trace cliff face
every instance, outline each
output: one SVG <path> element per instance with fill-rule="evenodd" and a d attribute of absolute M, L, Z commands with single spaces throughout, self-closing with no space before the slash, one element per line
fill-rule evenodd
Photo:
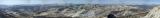
<path fill-rule="evenodd" d="M 144 18 L 160 18 L 160 14 L 159 16 L 160 12 L 160 6 L 156 6 L 158 7 L 155 7 L 152 9 L 150 11 Z"/>
<path fill-rule="evenodd" d="M 6 9 L 1 11 L 5 12 L 1 15 L 3 15 L 7 14 L 15 18 L 139 18 L 144 16 L 147 12 L 146 10 L 143 10 L 143 8 L 140 8 L 136 6 L 132 6 L 122 5 L 110 5 L 108 6 L 104 5 L 106 6 L 100 5 L 72 5 L 66 6 L 62 5 L 64 6 L 18 6 L 6 8 Z M 7 17 L 7 16 L 6 15 L 6 17 Z"/>

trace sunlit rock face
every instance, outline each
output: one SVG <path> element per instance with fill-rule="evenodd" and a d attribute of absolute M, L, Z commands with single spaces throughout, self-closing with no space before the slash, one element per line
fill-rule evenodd
<path fill-rule="evenodd" d="M 3 14 L 1 14 L 6 16 L 4 17 L 8 17 L 19 18 L 138 18 L 143 17 L 146 13 L 147 10 L 142 10 L 144 9 L 137 6 L 133 6 L 121 5 L 90 5 L 86 4 L 82 4 L 80 5 L 65 5 L 67 6 L 63 5 L 58 5 L 54 6 L 56 5 L 52 6 L 54 5 L 46 6 L 40 6 L 38 5 L 34 6 L 36 5 L 30 6 L 31 5 L 27 6 L 28 5 L 22 6 L 15 6 L 4 9 L 6 10 L 2 10 L 3 12 Z M 7 14 L 11 16 L 4 15 Z"/>
<path fill-rule="evenodd" d="M 144 17 L 142 18 L 160 18 L 160 14 L 159 16 L 160 12 L 160 6 L 156 6 L 158 7 L 153 7 L 155 8 L 151 9 L 149 13 Z"/>

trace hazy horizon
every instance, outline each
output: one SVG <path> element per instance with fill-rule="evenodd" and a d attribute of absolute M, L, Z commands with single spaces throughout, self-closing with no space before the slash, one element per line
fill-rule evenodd
<path fill-rule="evenodd" d="M 68 3 L 81 4 L 160 4 L 159 2 L 160 2 L 159 0 L 0 0 L 0 4 L 9 5 L 22 4 L 63 4 Z"/>

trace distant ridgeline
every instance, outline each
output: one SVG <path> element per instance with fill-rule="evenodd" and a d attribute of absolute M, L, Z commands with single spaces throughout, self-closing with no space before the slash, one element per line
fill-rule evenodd
<path fill-rule="evenodd" d="M 4 17 L 17 18 L 138 18 L 142 17 L 146 15 L 148 11 L 148 9 L 153 8 L 148 5 L 114 5 L 100 4 L 65 4 L 59 5 L 51 4 L 53 5 L 49 4 L 47 5 L 13 5 L 12 7 L 4 8 L 0 9 L 1 12 L 2 11 L 1 13 L 0 11 L 1 14 L 0 13 L 0 18 L 4 18 L 2 17 L 6 18 Z M 3 10 L 4 9 L 6 10 Z M 4 16 L 1 16 L 2 15 Z"/>

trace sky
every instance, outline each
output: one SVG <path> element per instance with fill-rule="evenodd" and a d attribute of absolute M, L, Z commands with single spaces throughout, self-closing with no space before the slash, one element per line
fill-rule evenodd
<path fill-rule="evenodd" d="M 89 4 L 87 3 L 92 4 L 160 4 L 160 0 L 0 0 L 0 4 L 8 5 L 12 5 L 23 4 L 63 4 L 68 3 L 81 4 Z"/>

